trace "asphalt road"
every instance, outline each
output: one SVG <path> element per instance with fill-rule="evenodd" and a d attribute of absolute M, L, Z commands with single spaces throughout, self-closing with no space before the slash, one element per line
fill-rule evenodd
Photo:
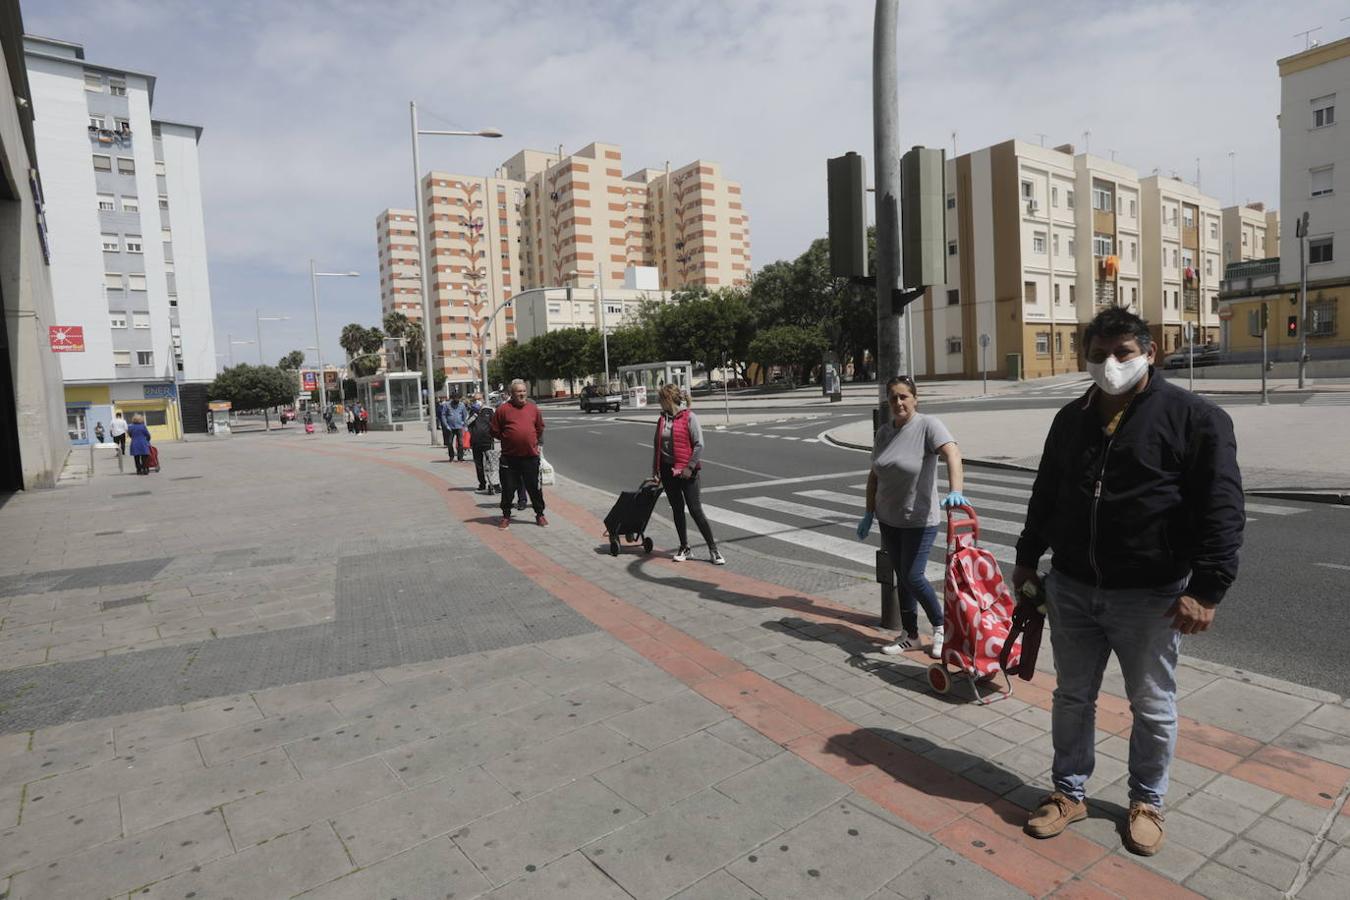
<path fill-rule="evenodd" d="M 704 503 L 720 545 L 733 567 L 738 548 L 871 575 L 875 531 L 866 545 L 856 541 L 852 530 L 861 512 L 868 456 L 820 441 L 820 434 L 840 422 L 867 415 L 866 408 L 809 407 L 810 419 L 785 419 L 782 412 L 763 411 L 755 424 L 717 430 L 721 412 L 706 404 L 700 411 L 706 437 L 702 483 Z M 1350 507 L 1249 497 L 1249 520 L 1238 581 L 1223 603 L 1212 632 L 1185 640 L 1185 654 L 1350 696 L 1350 660 L 1342 636 L 1342 598 L 1350 578 Z M 625 423 L 612 414 L 584 415 L 571 408 L 547 408 L 547 458 L 562 475 L 613 494 L 635 487 L 649 472 L 655 415 L 646 416 L 652 424 Z M 973 467 L 967 470 L 967 493 L 984 520 L 984 542 L 1004 564 L 1005 575 L 1010 575 L 1012 547 L 1022 524 L 1031 475 Z M 993 409 L 1062 406 L 1064 397 L 1045 396 L 976 401 Z M 658 548 L 672 548 L 676 542 L 664 500 L 649 531 Z M 972 401 L 925 404 L 926 411 L 973 410 Z M 931 556 L 930 576 L 941 572 L 942 548 Z M 697 558 L 706 559 L 693 524 L 689 524 Z M 1223 405 L 1254 402 L 1254 397 L 1222 398 Z"/>

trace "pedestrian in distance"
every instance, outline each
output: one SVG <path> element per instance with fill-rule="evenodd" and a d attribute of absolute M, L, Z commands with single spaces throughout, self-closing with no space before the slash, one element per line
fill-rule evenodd
<path fill-rule="evenodd" d="M 465 429 L 467 422 L 468 408 L 462 403 L 459 394 L 452 394 L 440 410 L 440 425 L 446 437 L 446 447 L 451 461 L 463 461 L 465 449 Z"/>
<path fill-rule="evenodd" d="M 356 415 L 357 421 L 357 433 L 362 435 L 368 432 L 369 413 L 363 405 L 358 404 Z"/>
<path fill-rule="evenodd" d="M 652 476 L 660 480 L 670 506 L 679 544 L 673 560 L 681 562 L 687 560 L 691 552 L 687 535 L 686 509 L 698 528 L 707 546 L 712 564 L 725 565 L 725 559 L 718 549 L 715 538 L 701 506 L 699 480 L 703 447 L 701 427 L 677 384 L 669 383 L 659 389 L 658 398 L 662 411 L 657 423 L 654 439 Z"/>
<path fill-rule="evenodd" d="M 879 520 L 882 544 L 892 564 L 899 587 L 902 633 L 894 642 L 881 648 L 882 654 L 895 655 L 921 647 L 918 630 L 918 605 L 922 606 L 934 633 L 927 654 L 940 660 L 945 639 L 943 606 L 924 573 L 944 509 L 969 504 L 962 494 L 964 484 L 962 460 L 957 443 L 943 423 L 935 417 L 919 413 L 916 383 L 909 375 L 890 378 L 885 388 L 891 418 L 879 427 L 873 439 L 872 464 L 867 483 L 865 512 L 857 527 L 858 540 L 865 540 L 875 519 Z M 939 455 L 946 464 L 949 492 L 939 503 L 937 496 L 937 462 Z"/>
<path fill-rule="evenodd" d="M 491 494 L 486 465 L 488 455 L 493 446 L 492 425 L 493 410 L 489 407 L 480 404 L 475 400 L 470 407 L 470 413 L 466 425 L 478 484 L 477 491 Z"/>
<path fill-rule="evenodd" d="M 122 414 L 119 410 L 115 415 L 109 426 L 109 433 L 113 440 L 117 444 L 119 455 L 126 455 L 127 447 L 126 449 L 128 425 L 124 419 Z"/>
<path fill-rule="evenodd" d="M 1129 747 L 1129 809 L 1123 835 L 1124 846 L 1136 855 L 1154 855 L 1164 844 L 1164 804 L 1177 737 L 1176 668 L 1182 635 L 1200 634 L 1211 626 L 1217 607 L 1235 580 L 1246 517 L 1232 421 L 1216 404 L 1154 375 L 1156 348 L 1146 322 L 1121 308 L 1110 308 L 1095 317 L 1083 333 L 1091 388 L 1056 414 L 1047 436 L 1017 549 L 1013 583 L 1017 595 L 1044 594 L 1057 679 L 1052 706 L 1053 790 L 1028 817 L 1024 830 L 1039 839 L 1057 836 L 1070 824 L 1087 817 L 1084 788 L 1094 769 L 1096 700 L 1108 658 L 1114 652 L 1119 662 L 1133 718 Z M 1051 571 L 1043 579 L 1036 570 L 1046 548 L 1052 551 Z"/>
<path fill-rule="evenodd" d="M 500 473 L 502 492 L 500 528 L 505 529 L 510 525 L 513 496 L 522 482 L 535 512 L 536 524 L 547 527 L 543 494 L 539 476 L 542 436 L 545 425 L 539 407 L 528 399 L 524 380 L 517 379 L 510 382 L 510 399 L 496 408 L 491 422 L 491 436 L 501 444 Z"/>
<path fill-rule="evenodd" d="M 137 475 L 147 475 L 149 471 L 149 463 L 151 448 L 151 437 L 149 429 L 144 423 L 144 417 L 140 414 L 135 414 L 126 432 L 130 439 L 130 452 L 134 459 Z"/>
<path fill-rule="evenodd" d="M 102 425 L 101 421 L 96 423 L 94 431 L 96 442 L 100 444 L 105 443 L 105 432 L 103 424 Z"/>
<path fill-rule="evenodd" d="M 437 426 L 441 431 L 443 440 L 443 446 L 449 449 L 450 443 L 450 437 L 449 432 L 445 424 L 445 416 L 448 405 L 448 397 L 444 397 L 436 404 L 435 415 Z"/>
<path fill-rule="evenodd" d="M 352 434 L 355 433 L 355 416 L 352 408 L 348 407 L 344 412 L 344 417 L 348 434 Z"/>

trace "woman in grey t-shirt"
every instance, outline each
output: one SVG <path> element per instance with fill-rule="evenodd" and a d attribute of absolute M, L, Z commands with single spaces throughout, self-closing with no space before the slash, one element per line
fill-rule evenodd
<path fill-rule="evenodd" d="M 860 540 L 867 538 L 874 516 L 880 521 L 881 539 L 894 567 L 900 588 L 903 635 L 881 651 L 892 656 L 918 647 L 917 606 L 921 603 L 934 630 L 929 655 L 940 659 L 944 639 L 942 606 L 924 572 L 941 518 L 940 509 L 968 504 L 963 495 L 963 471 L 958 446 L 940 419 L 917 413 L 917 389 L 910 376 L 897 376 L 886 383 L 891 420 L 881 425 L 874 438 L 871 470 L 867 484 L 866 511 L 856 529 Z M 946 462 L 950 493 L 938 504 L 936 470 L 939 454 Z"/>

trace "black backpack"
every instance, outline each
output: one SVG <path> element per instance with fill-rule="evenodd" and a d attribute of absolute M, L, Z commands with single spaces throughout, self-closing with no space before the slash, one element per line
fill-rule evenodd
<path fill-rule="evenodd" d="M 493 441 L 491 430 L 491 422 L 493 414 L 493 410 L 484 406 L 477 414 L 470 427 L 471 447 L 486 450 L 492 447 Z"/>

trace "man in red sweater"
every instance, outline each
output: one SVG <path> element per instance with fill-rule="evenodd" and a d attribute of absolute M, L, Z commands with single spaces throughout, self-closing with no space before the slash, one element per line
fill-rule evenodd
<path fill-rule="evenodd" d="M 540 456 L 540 441 L 545 426 L 539 407 L 527 399 L 525 382 L 518 379 L 511 381 L 509 401 L 498 406 L 492 418 L 491 433 L 500 445 L 501 517 L 499 529 L 509 528 L 513 501 L 519 484 L 523 482 L 534 510 L 537 525 L 544 526 L 548 524 L 544 514 L 545 506 L 539 478 Z"/>

